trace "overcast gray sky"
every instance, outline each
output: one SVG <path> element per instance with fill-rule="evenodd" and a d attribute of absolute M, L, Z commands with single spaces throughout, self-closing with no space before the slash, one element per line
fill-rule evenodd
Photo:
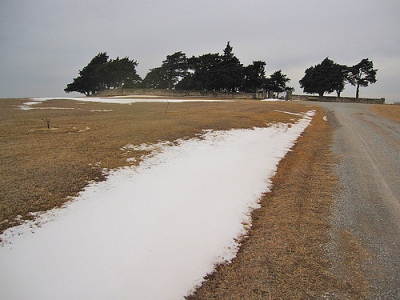
<path fill-rule="evenodd" d="M 91 59 L 100 52 L 107 52 L 111 58 L 127 56 L 140 62 L 137 71 L 143 78 L 150 68 L 159 67 L 166 56 L 181 50 L 188 56 L 222 52 L 229 40 L 235 54 L 245 66 L 257 59 L 267 62 L 266 71 L 268 75 L 280 69 L 292 79 L 290 85 L 295 87 L 295 93 L 303 93 L 297 82 L 304 76 L 304 69 L 321 62 L 326 56 L 340 64 L 353 65 L 365 58 L 371 59 L 378 70 L 377 83 L 360 90 L 361 97 L 384 97 L 390 101 L 400 101 L 400 0 L 337 0 L 333 1 L 319 0 L 197 0 L 114 0 L 110 1 L 80 0 L 35 0 L 0 0 L 0 97 L 34 97 L 65 96 L 63 89 L 78 75 L 78 71 L 88 64 Z M 343 95 L 355 96 L 355 87 L 347 85 Z"/>

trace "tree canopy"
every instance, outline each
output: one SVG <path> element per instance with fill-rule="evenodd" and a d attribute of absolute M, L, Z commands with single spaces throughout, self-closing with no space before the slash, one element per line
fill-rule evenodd
<path fill-rule="evenodd" d="M 278 74 L 282 77 L 277 87 L 277 80 L 273 79 L 274 84 L 267 84 L 268 80 L 265 75 L 265 69 L 266 63 L 263 61 L 253 61 L 253 63 L 247 66 L 243 66 L 240 61 L 235 55 L 229 41 L 223 51 L 222 55 L 218 53 L 211 53 L 198 56 L 193 56 L 186 59 L 186 55 L 180 51 L 168 56 L 161 66 L 150 70 L 143 81 L 143 86 L 147 88 L 165 88 L 183 90 L 212 91 L 216 91 L 235 92 L 239 91 L 250 92 L 255 92 L 259 89 L 269 89 L 278 93 L 290 88 L 286 87 L 286 83 L 291 80 L 279 70 Z"/>
<path fill-rule="evenodd" d="M 317 93 L 320 97 L 325 93 L 337 92 L 338 97 L 340 97 L 340 93 L 344 90 L 346 84 L 349 83 L 357 86 L 356 95 L 357 99 L 359 96 L 359 87 L 361 86 L 365 87 L 370 83 L 376 83 L 376 72 L 378 71 L 373 69 L 373 63 L 367 59 L 364 59 L 359 63 L 351 67 L 345 65 L 341 65 L 334 62 L 327 57 L 320 64 L 306 68 L 304 77 L 299 82 L 301 87 L 305 93 Z"/>
<path fill-rule="evenodd" d="M 371 82 L 371 84 L 376 82 L 376 75 L 378 70 L 377 69 L 373 69 L 373 62 L 371 61 L 367 58 L 361 60 L 361 62 L 349 68 L 349 81 L 352 85 L 356 85 L 356 98 L 359 98 L 359 87 L 367 87 Z"/>
<path fill-rule="evenodd" d="M 163 61 L 161 66 L 151 69 L 144 79 L 142 85 L 148 88 L 157 88 L 164 89 L 166 88 L 171 89 L 181 80 L 187 76 L 188 68 L 188 60 L 185 54 L 181 50 L 171 55 L 167 55 L 166 59 Z"/>
<path fill-rule="evenodd" d="M 188 58 L 185 53 L 179 51 L 167 56 L 159 67 L 152 68 L 142 80 L 136 72 L 137 61 L 131 60 L 127 57 L 110 60 L 106 52 L 102 52 L 97 55 L 79 72 L 79 76 L 64 88 L 66 92 L 78 92 L 90 95 L 105 89 L 124 87 L 131 88 L 194 90 L 207 92 L 212 91 L 237 92 L 256 92 L 261 89 L 279 93 L 291 88 L 285 85 L 291 80 L 280 70 L 272 74 L 270 78 L 266 77 L 265 72 L 266 62 L 258 60 L 247 66 L 243 65 L 233 52 L 233 48 L 228 41 L 222 53 L 211 53 Z"/>
<path fill-rule="evenodd" d="M 93 58 L 86 67 L 79 71 L 79 76 L 73 79 L 72 83 L 68 84 L 64 91 L 68 93 L 76 91 L 77 92 L 82 93 L 88 96 L 105 89 L 112 88 L 116 88 L 125 86 L 130 87 L 141 81 L 140 77 L 136 72 L 137 62 L 126 57 L 121 59 L 118 57 L 114 60 L 109 60 L 109 57 L 106 52 L 101 52 Z"/>
<path fill-rule="evenodd" d="M 268 88 L 266 89 L 275 92 L 279 97 L 279 94 L 285 91 L 292 90 L 293 90 L 293 88 L 286 85 L 290 80 L 285 74 L 283 74 L 281 70 L 274 72 L 267 80 L 267 84 Z"/>

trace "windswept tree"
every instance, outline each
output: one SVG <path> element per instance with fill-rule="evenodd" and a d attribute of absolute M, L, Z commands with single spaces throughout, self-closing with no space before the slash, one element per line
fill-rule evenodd
<path fill-rule="evenodd" d="M 141 81 L 140 77 L 136 72 L 136 68 L 138 64 L 137 61 L 131 60 L 127 57 L 121 59 L 118 57 L 114 60 L 110 60 L 107 64 L 103 65 L 103 69 L 100 70 L 105 77 L 105 82 L 104 82 L 107 86 L 107 88 L 130 87 L 134 86 Z"/>
<path fill-rule="evenodd" d="M 143 81 L 143 85 L 148 88 L 171 89 L 175 88 L 176 84 L 183 79 L 188 75 L 188 61 L 186 55 L 182 51 L 178 51 L 171 55 L 167 55 L 166 59 L 163 61 L 161 66 L 151 69 Z"/>
<path fill-rule="evenodd" d="M 301 87 L 305 93 L 317 93 L 321 97 L 326 93 L 332 93 L 333 91 L 337 91 L 339 95 L 344 88 L 344 83 L 346 78 L 346 74 L 340 65 L 335 63 L 327 57 L 319 64 L 311 67 L 305 70 L 305 75 L 299 82 Z"/>
<path fill-rule="evenodd" d="M 361 62 L 349 68 L 349 81 L 351 84 L 356 86 L 356 98 L 359 98 L 359 90 L 360 86 L 363 87 L 367 87 L 371 82 L 371 84 L 376 82 L 377 81 L 376 77 L 377 73 L 378 70 L 373 68 L 373 61 L 371 61 L 367 58 L 361 60 Z"/>
<path fill-rule="evenodd" d="M 165 75 L 168 85 L 168 89 L 172 89 L 175 85 L 187 75 L 188 67 L 188 63 L 186 55 L 181 51 L 167 56 L 163 62 L 161 68 L 165 71 Z"/>
<path fill-rule="evenodd" d="M 103 88 L 103 79 L 100 71 L 103 66 L 108 62 L 109 57 L 106 52 L 100 52 L 90 61 L 88 65 L 81 70 L 79 70 L 79 76 L 74 79 L 72 83 L 68 84 L 64 91 L 68 93 L 76 91 L 77 92 L 82 93 L 88 96 L 95 93 L 99 91 Z"/>
<path fill-rule="evenodd" d="M 142 80 L 136 72 L 137 61 L 131 60 L 127 57 L 122 59 L 118 58 L 114 60 L 109 60 L 109 57 L 106 52 L 101 52 L 92 59 L 88 65 L 79 71 L 79 76 L 74 79 L 72 83 L 68 84 L 64 91 L 68 93 L 74 91 L 85 94 L 87 96 L 105 89 L 122 87 L 129 84 L 131 86 Z"/>

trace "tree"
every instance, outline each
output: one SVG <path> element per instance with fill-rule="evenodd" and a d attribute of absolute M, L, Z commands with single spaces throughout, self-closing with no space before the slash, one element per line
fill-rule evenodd
<path fill-rule="evenodd" d="M 93 58 L 86 67 L 79 71 L 79 76 L 74 79 L 72 83 L 68 84 L 64 91 L 68 93 L 74 91 L 85 94 L 87 96 L 99 91 L 103 88 L 103 82 L 100 70 L 107 62 L 109 57 L 106 52 L 101 52 Z"/>
<path fill-rule="evenodd" d="M 185 54 L 180 51 L 171 55 L 167 55 L 166 60 L 163 61 L 161 66 L 151 69 L 143 81 L 143 85 L 148 88 L 168 89 L 172 89 L 182 80 L 188 75 L 188 60 Z"/>
<path fill-rule="evenodd" d="M 356 85 L 356 98 L 359 98 L 359 87 L 367 87 L 371 82 L 371 84 L 376 82 L 376 75 L 378 70 L 377 69 L 373 69 L 373 62 L 371 61 L 367 58 L 361 60 L 361 62 L 349 68 L 349 81 L 352 85 Z"/>
<path fill-rule="evenodd" d="M 219 75 L 221 79 L 221 85 L 219 89 L 232 92 L 236 91 L 243 85 L 244 75 L 244 69 L 238 58 L 233 54 L 233 47 L 230 46 L 229 40 L 224 50 L 224 53 L 222 57 L 222 60 L 218 69 L 220 73 Z"/>
<path fill-rule="evenodd" d="M 305 75 L 299 82 L 301 87 L 305 93 L 317 93 L 321 98 L 325 92 L 330 93 L 336 90 L 339 94 L 344 88 L 345 73 L 340 65 L 338 65 L 331 60 L 327 57 L 319 64 L 306 69 Z"/>
<path fill-rule="evenodd" d="M 168 88 L 168 82 L 165 69 L 162 67 L 158 67 L 150 70 L 150 71 L 143 80 L 142 84 L 147 88 L 156 89 L 164 89 Z"/>
<path fill-rule="evenodd" d="M 286 76 L 288 75 L 283 74 L 281 70 L 274 72 L 267 81 L 267 89 L 277 93 L 279 97 L 279 93 L 289 90 L 291 90 L 294 88 L 288 87 L 286 85 L 290 80 L 291 79 Z"/>
<path fill-rule="evenodd" d="M 189 89 L 205 91 L 209 91 L 219 89 L 221 80 L 219 68 L 222 61 L 221 57 L 218 53 L 212 54 L 210 53 L 196 57 L 194 56 L 188 59 L 188 65 L 189 71 L 187 75 L 176 87 L 180 89 Z"/>
<path fill-rule="evenodd" d="M 140 76 L 136 72 L 136 66 L 138 65 L 137 61 L 131 60 L 127 57 L 121 59 L 118 57 L 114 60 L 110 60 L 107 64 L 103 65 L 103 69 L 101 71 L 106 80 L 105 82 L 109 88 L 116 88 L 125 86 L 130 87 L 141 81 Z"/>
<path fill-rule="evenodd" d="M 343 91 L 345 86 L 348 81 L 349 77 L 349 69 L 347 66 L 334 63 L 332 69 L 332 82 L 333 90 L 337 92 L 337 97 L 340 97 L 341 92 Z"/>
<path fill-rule="evenodd" d="M 245 91 L 252 92 L 256 92 L 256 90 L 262 88 L 265 84 L 266 79 L 265 76 L 265 69 L 266 63 L 263 61 L 253 61 L 253 63 L 244 68 L 244 81 L 243 88 Z"/>
<path fill-rule="evenodd" d="M 172 89 L 179 81 L 187 75 L 188 66 L 188 62 L 185 54 L 180 51 L 168 56 L 163 62 L 161 67 L 164 72 L 165 70 L 165 77 L 167 81 L 168 85 L 168 89 Z"/>
<path fill-rule="evenodd" d="M 122 87 L 126 85 L 133 85 L 142 80 L 136 72 L 137 61 L 131 60 L 127 57 L 121 59 L 118 57 L 114 60 L 109 60 L 109 57 L 106 52 L 101 52 L 92 59 L 88 65 L 79 71 L 79 76 L 74 79 L 72 83 L 68 84 L 64 91 L 68 93 L 74 91 L 83 93 L 87 96 L 105 89 Z"/>

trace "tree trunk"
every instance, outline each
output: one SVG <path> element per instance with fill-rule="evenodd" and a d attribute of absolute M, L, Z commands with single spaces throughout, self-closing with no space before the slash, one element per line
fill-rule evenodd
<path fill-rule="evenodd" d="M 357 84 L 356 93 L 356 99 L 360 98 L 359 97 L 359 84 Z"/>

